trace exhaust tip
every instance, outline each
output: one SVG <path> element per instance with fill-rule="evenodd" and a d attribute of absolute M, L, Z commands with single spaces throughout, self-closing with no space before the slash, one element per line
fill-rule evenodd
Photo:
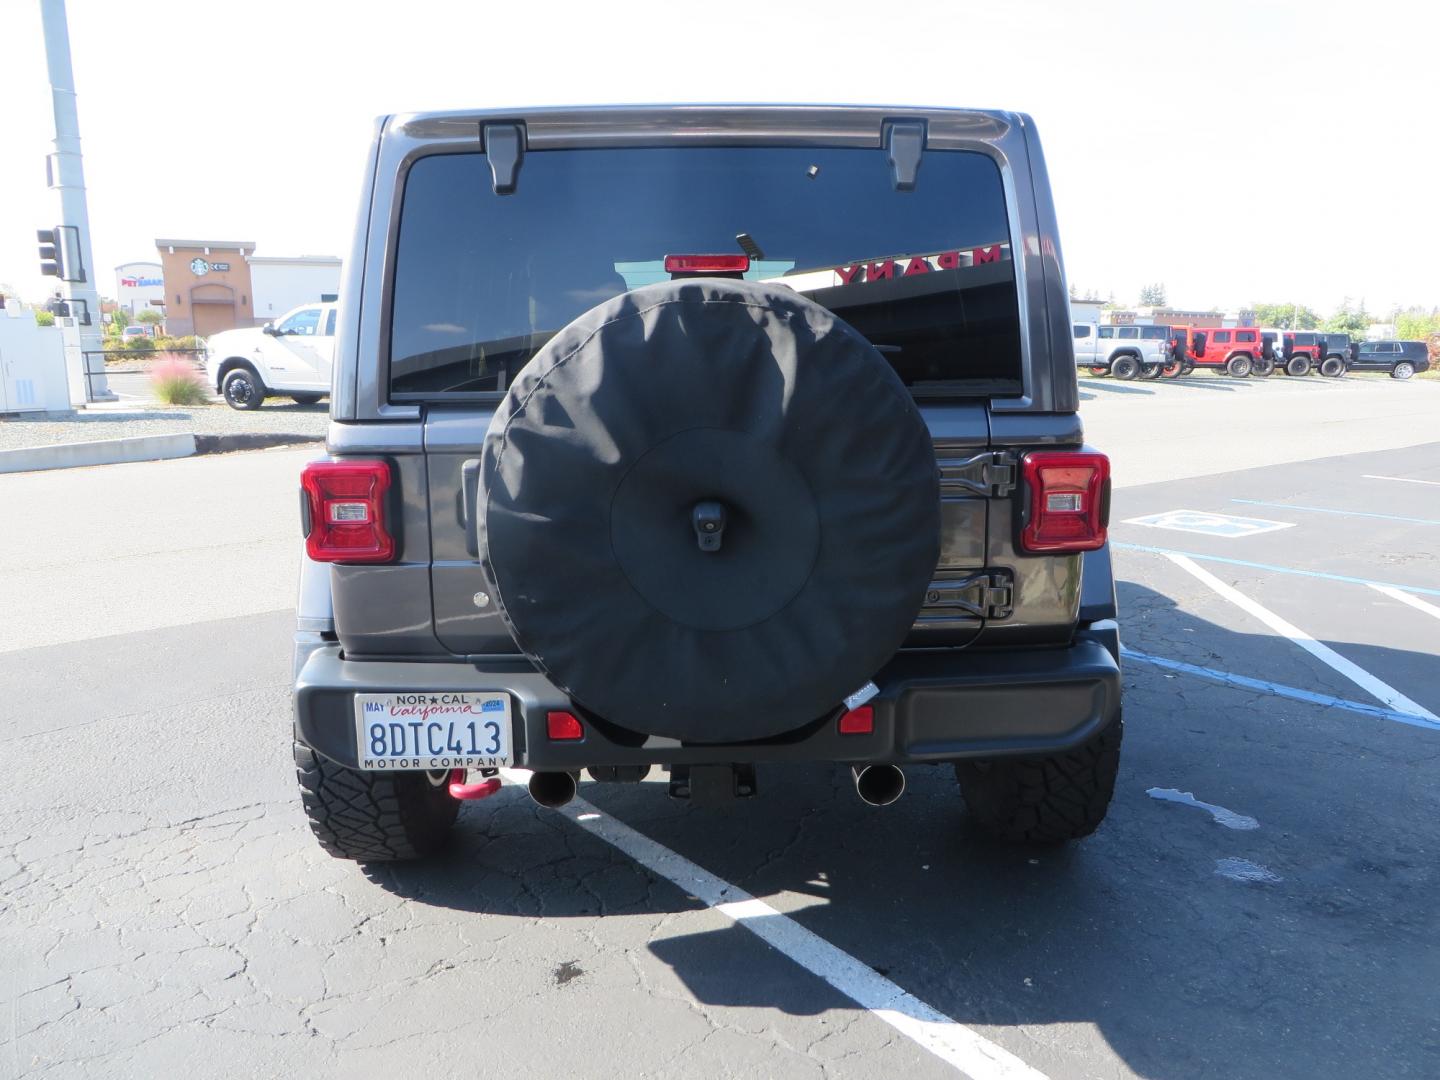
<path fill-rule="evenodd" d="M 575 797 L 577 790 L 577 780 L 575 775 L 567 772 L 537 772 L 532 774 L 528 784 L 528 793 L 537 804 L 550 808 L 559 808 L 567 804 Z"/>
<path fill-rule="evenodd" d="M 873 806 L 887 806 L 898 800 L 905 791 L 906 783 L 905 776 L 902 770 L 894 765 L 883 764 L 852 768 L 857 795 L 867 804 Z"/>

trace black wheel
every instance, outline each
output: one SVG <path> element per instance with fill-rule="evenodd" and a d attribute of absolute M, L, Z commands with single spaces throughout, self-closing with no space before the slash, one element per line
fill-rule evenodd
<path fill-rule="evenodd" d="M 1338 378 L 1344 375 L 1346 370 L 1345 362 L 1339 356 L 1329 356 L 1320 364 L 1320 375 L 1329 378 Z"/>
<path fill-rule="evenodd" d="M 1161 377 L 1163 365 L 1156 363 L 1154 364 L 1143 364 L 1139 376 L 1140 380 L 1152 381 Z"/>
<path fill-rule="evenodd" d="M 1141 365 L 1135 357 L 1128 355 L 1118 357 L 1112 362 L 1110 370 L 1111 374 L 1114 378 L 1127 381 L 1135 379 L 1141 370 Z"/>
<path fill-rule="evenodd" d="M 1301 354 L 1293 356 L 1286 362 L 1285 369 L 1287 375 L 1295 377 L 1302 377 L 1311 373 L 1312 361 L 1308 355 Z"/>
<path fill-rule="evenodd" d="M 301 405 L 312 405 L 318 403 L 324 395 L 317 393 L 300 393 L 290 395 L 293 401 Z"/>
<path fill-rule="evenodd" d="M 1271 376 L 1275 369 L 1275 365 L 1274 361 L 1264 357 L 1260 357 L 1252 360 L 1251 372 L 1255 377 L 1265 378 Z"/>
<path fill-rule="evenodd" d="M 1184 363 L 1179 360 L 1170 360 L 1161 369 L 1161 376 L 1166 379 L 1174 379 L 1179 377 L 1185 373 Z"/>
<path fill-rule="evenodd" d="M 431 854 L 442 847 L 458 814 L 458 801 L 448 794 L 448 773 L 405 772 L 388 774 L 356 771 L 326 760 L 307 747 L 296 742 L 294 752 L 302 804 L 313 831 L 323 849 L 332 856 L 363 862 L 410 860 Z"/>
<path fill-rule="evenodd" d="M 1408 380 L 1414 375 L 1415 371 L 1413 363 L 1406 361 L 1401 361 L 1396 363 L 1392 369 L 1391 374 L 1392 378 L 1403 380 Z"/>
<path fill-rule="evenodd" d="M 1052 845 L 1089 836 L 1103 822 L 1112 798 L 1119 766 L 1123 724 L 1118 713 L 1112 722 L 1092 739 L 1068 753 L 1038 758 L 1005 758 L 955 762 L 955 768 L 965 805 L 976 823 L 987 832 L 1009 842 L 1034 845 Z"/>
<path fill-rule="evenodd" d="M 263 384 L 254 370 L 247 366 L 234 368 L 225 375 L 222 384 L 222 391 L 225 401 L 234 409 L 247 411 L 258 409 L 264 401 L 266 394 Z"/>
<path fill-rule="evenodd" d="M 1181 373 L 1182 376 L 1188 376 L 1194 372 L 1196 368 L 1196 364 L 1191 360 L 1188 359 L 1182 362 Z"/>
<path fill-rule="evenodd" d="M 1235 378 L 1245 378 L 1250 375 L 1252 368 L 1252 359 L 1245 355 L 1237 355 L 1229 359 L 1226 364 L 1226 370 L 1229 375 Z"/>

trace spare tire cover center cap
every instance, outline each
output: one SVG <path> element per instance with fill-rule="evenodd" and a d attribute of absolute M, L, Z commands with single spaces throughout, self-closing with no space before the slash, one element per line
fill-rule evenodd
<path fill-rule="evenodd" d="M 818 557 L 821 529 L 814 495 L 799 469 L 749 432 L 695 427 L 664 439 L 638 459 L 618 486 L 611 505 L 610 538 L 615 557 L 631 586 L 658 612 L 678 624 L 702 631 L 738 630 L 759 623 L 779 611 L 803 589 Z M 723 544 L 719 551 L 705 552 L 697 545 L 691 515 L 696 502 L 710 498 L 724 504 L 727 516 Z"/>

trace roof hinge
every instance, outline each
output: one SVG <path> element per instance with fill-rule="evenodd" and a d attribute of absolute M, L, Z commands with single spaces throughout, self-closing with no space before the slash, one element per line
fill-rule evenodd
<path fill-rule="evenodd" d="M 915 189 L 917 176 L 926 142 L 926 122 L 922 120 L 895 120 L 883 122 L 882 131 L 882 141 L 885 147 L 891 170 L 893 187 L 900 191 L 911 191 Z"/>
<path fill-rule="evenodd" d="M 511 194 L 515 191 L 519 172 L 522 165 L 526 139 L 523 123 L 490 123 L 482 126 L 482 140 L 484 151 L 492 173 L 492 190 L 499 195 Z"/>

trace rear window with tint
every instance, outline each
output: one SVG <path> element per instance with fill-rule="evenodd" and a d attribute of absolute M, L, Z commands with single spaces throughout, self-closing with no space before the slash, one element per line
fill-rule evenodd
<path fill-rule="evenodd" d="M 526 153 L 514 194 L 494 195 L 489 165 L 482 154 L 435 154 L 415 161 L 405 181 L 390 315 L 389 360 L 391 398 L 409 400 L 503 391 L 522 367 L 556 332 L 588 309 L 629 289 L 669 279 L 662 262 L 668 254 L 741 253 L 737 234 L 748 234 L 761 253 L 744 277 L 792 287 L 835 312 L 869 338 L 919 397 L 1022 393 L 1017 291 L 1001 174 L 994 160 L 977 152 L 925 151 L 914 191 L 896 191 L 883 149 L 685 148 L 556 150 Z"/>
<path fill-rule="evenodd" d="M 1141 338 L 1145 340 L 1164 340 L 1170 336 L 1170 327 L 1162 325 L 1149 325 L 1140 327 L 1141 333 Z"/>

